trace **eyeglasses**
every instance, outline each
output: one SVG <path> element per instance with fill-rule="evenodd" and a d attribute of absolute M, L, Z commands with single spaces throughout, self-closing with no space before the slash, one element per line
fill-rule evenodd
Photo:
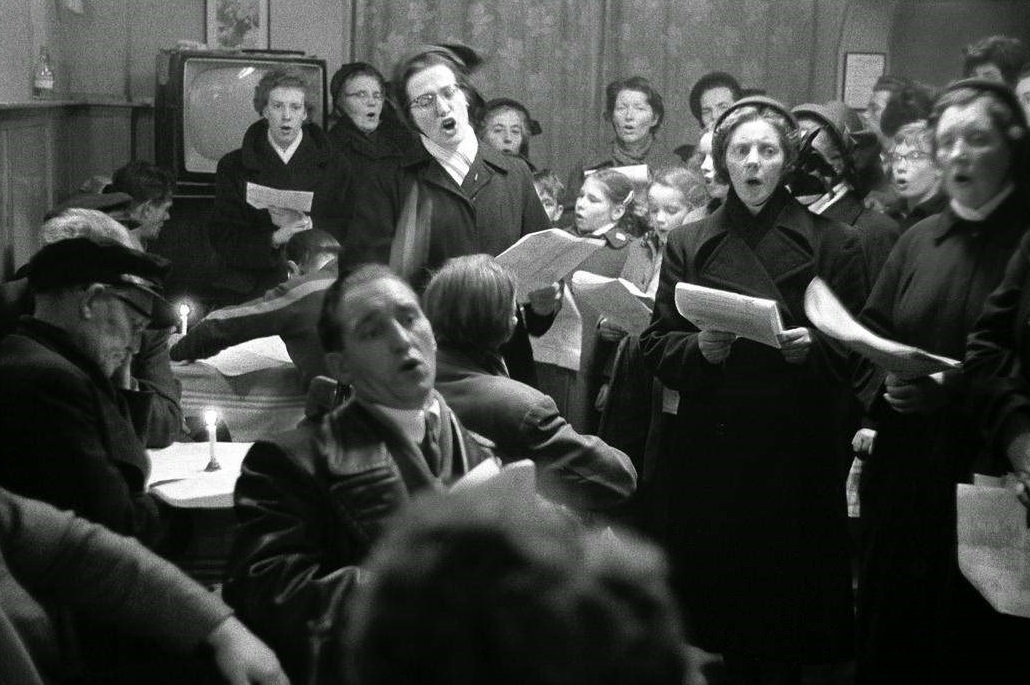
<path fill-rule="evenodd" d="M 891 153 L 888 160 L 894 164 L 903 160 L 909 163 L 925 161 L 930 159 L 930 154 L 921 150 L 913 150 L 907 153 Z"/>
<path fill-rule="evenodd" d="M 408 104 L 408 108 L 415 107 L 424 110 L 431 109 L 436 103 L 439 97 L 441 97 L 448 102 L 454 99 L 461 91 L 457 83 L 442 87 L 437 93 L 426 93 L 412 99 Z"/>
<path fill-rule="evenodd" d="M 372 92 L 365 90 L 353 92 L 344 92 L 345 97 L 350 97 L 365 100 L 371 99 L 376 102 L 380 102 L 384 100 L 384 93 L 381 91 Z"/>

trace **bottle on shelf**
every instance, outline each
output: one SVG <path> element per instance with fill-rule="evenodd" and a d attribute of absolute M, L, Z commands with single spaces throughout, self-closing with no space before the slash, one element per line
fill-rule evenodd
<path fill-rule="evenodd" d="M 45 46 L 40 48 L 39 58 L 35 69 L 33 83 L 33 97 L 37 99 L 49 99 L 53 97 L 54 89 L 54 76 L 49 53 Z"/>

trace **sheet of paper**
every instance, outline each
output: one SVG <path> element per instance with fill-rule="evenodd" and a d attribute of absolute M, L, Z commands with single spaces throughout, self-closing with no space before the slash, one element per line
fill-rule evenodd
<path fill-rule="evenodd" d="M 677 283 L 675 291 L 675 301 L 678 312 L 700 329 L 712 329 L 724 331 L 779 349 L 781 345 L 778 337 L 784 330 L 778 306 L 775 300 L 754 297 L 688 283 Z"/>
<path fill-rule="evenodd" d="M 526 301 L 529 292 L 552 284 L 564 278 L 592 254 L 604 245 L 604 240 L 578 237 L 560 229 L 548 229 L 526 235 L 509 248 L 496 257 L 497 261 L 508 269 L 515 278 L 517 286 L 517 296 L 520 302 Z"/>
<path fill-rule="evenodd" d="M 313 193 L 308 191 L 296 191 L 276 189 L 258 184 L 247 182 L 246 187 L 246 200 L 248 204 L 258 209 L 265 209 L 269 207 L 277 207 L 287 209 L 292 209 L 299 212 L 310 213 L 312 204 Z"/>
<path fill-rule="evenodd" d="M 916 378 L 942 371 L 962 368 L 959 361 L 930 353 L 920 349 L 881 337 L 863 326 L 850 314 L 822 279 L 815 277 L 807 287 L 804 300 L 805 311 L 810 320 L 821 332 L 840 341 L 850 349 L 864 356 L 883 369 L 905 378 Z"/>
<path fill-rule="evenodd" d="M 528 458 L 503 465 L 495 458 L 482 462 L 451 486 L 450 492 L 456 493 L 473 491 L 494 492 L 500 495 L 514 491 L 529 497 L 535 496 L 536 490 L 535 464 Z"/>
<path fill-rule="evenodd" d="M 217 459 L 222 469 L 210 472 L 204 470 L 209 461 L 210 445 L 206 442 L 175 443 L 167 448 L 149 451 L 152 466 L 148 486 L 156 495 L 172 506 L 183 508 L 226 508 L 232 506 L 235 483 L 239 475 L 243 459 L 253 443 L 234 443 L 218 442 L 215 446 Z"/>
<path fill-rule="evenodd" d="M 571 285 L 576 298 L 609 319 L 613 324 L 634 335 L 638 335 L 649 325 L 654 304 L 654 300 L 630 282 L 621 278 L 610 278 L 583 271 L 577 271 L 573 274 Z"/>
<path fill-rule="evenodd" d="M 606 167 L 605 170 L 615 171 L 623 174 L 636 185 L 646 185 L 649 180 L 649 167 L 645 164 L 633 165 L 615 167 Z M 592 169 L 584 172 L 584 177 L 586 177 L 603 169 Z"/>
<path fill-rule="evenodd" d="M 551 364 L 578 372 L 580 365 L 582 334 L 582 322 L 581 315 L 569 288 L 565 288 L 563 292 L 562 306 L 549 329 L 541 337 L 529 336 L 535 362 Z"/>
<path fill-rule="evenodd" d="M 1027 511 L 1018 501 L 1013 491 L 1006 488 L 959 484 L 957 488 L 958 560 L 962 573 L 990 604 L 999 612 L 1030 618 L 1030 531 L 1027 527 Z"/>
<path fill-rule="evenodd" d="M 237 376 L 260 370 L 288 365 L 293 363 L 284 344 L 279 336 L 271 336 L 252 340 L 230 347 L 203 361 L 207 364 L 214 367 L 225 376 Z"/>

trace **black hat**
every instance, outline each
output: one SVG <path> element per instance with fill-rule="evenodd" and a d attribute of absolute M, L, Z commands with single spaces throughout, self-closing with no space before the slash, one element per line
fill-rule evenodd
<path fill-rule="evenodd" d="M 128 303 L 151 318 L 151 328 L 165 328 L 175 325 L 176 319 L 173 309 L 160 292 L 162 281 L 169 269 L 170 264 L 166 259 L 112 242 L 100 242 L 81 237 L 57 241 L 45 246 L 24 266 L 15 274 L 16 278 L 28 278 L 29 287 L 35 292 L 45 292 L 69 286 L 96 283 L 110 284 L 124 288 Z"/>
<path fill-rule="evenodd" d="M 696 120 L 701 123 L 701 97 L 703 93 L 714 88 L 723 87 L 728 88 L 736 99 L 742 96 L 742 89 L 736 78 L 726 72 L 718 71 L 713 71 L 702 76 L 693 86 L 689 94 L 689 107 Z"/>
<path fill-rule="evenodd" d="M 527 121 L 528 131 L 529 135 L 533 136 L 538 135 L 543 131 L 538 121 L 532 118 L 528 109 L 521 103 L 516 100 L 509 98 L 495 98 L 486 102 L 483 107 L 483 120 L 491 112 L 497 109 L 506 108 L 513 109 L 522 113 Z"/>
<path fill-rule="evenodd" d="M 714 123 L 712 130 L 715 131 L 727 118 L 730 113 L 747 106 L 767 108 L 773 109 L 782 115 L 787 121 L 791 128 L 796 130 L 798 126 L 796 119 L 792 113 L 781 102 L 765 96 L 749 96 L 738 100 L 731 105 L 727 110 L 722 113 Z"/>

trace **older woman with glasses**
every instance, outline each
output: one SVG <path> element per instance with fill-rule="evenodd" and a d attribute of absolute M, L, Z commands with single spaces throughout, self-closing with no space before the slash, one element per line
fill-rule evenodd
<path fill-rule="evenodd" d="M 480 253 L 496 256 L 526 234 L 549 228 L 549 221 L 534 188 L 532 175 L 525 162 L 480 143 L 470 122 L 469 107 L 471 88 L 467 80 L 476 55 L 466 48 L 431 46 L 399 63 L 394 78 L 404 99 L 401 109 L 406 122 L 422 141 L 415 154 L 393 170 L 385 170 L 366 184 L 343 254 L 343 268 L 366 262 L 388 263 L 419 290 L 428 280 L 428 275 L 451 257 Z M 526 327 L 520 325 L 507 349 L 506 357 L 513 378 L 531 383 L 535 378 Z M 547 288 L 530 296 L 531 306 L 522 308 L 531 331 L 546 330 L 553 318 L 558 289 Z"/>

